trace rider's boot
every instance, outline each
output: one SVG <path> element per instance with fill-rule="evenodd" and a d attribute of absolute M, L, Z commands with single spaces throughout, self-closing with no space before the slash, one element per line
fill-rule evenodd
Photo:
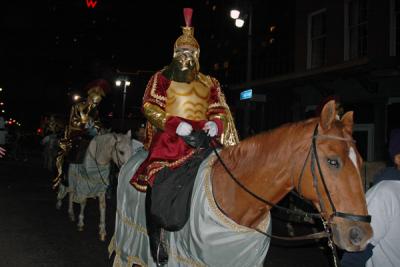
<path fill-rule="evenodd" d="M 156 224 L 154 219 L 152 218 L 150 210 L 151 206 L 151 189 L 149 185 L 146 194 L 146 220 L 148 235 L 149 236 L 150 248 L 152 256 L 158 267 L 167 264 L 168 260 L 168 254 L 164 239 L 163 237 L 164 235 L 160 226 Z"/>

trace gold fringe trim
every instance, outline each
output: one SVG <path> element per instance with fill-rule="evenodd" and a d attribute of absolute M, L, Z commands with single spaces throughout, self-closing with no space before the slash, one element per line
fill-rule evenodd
<path fill-rule="evenodd" d="M 185 156 L 173 162 L 168 163 L 167 161 L 156 161 L 150 164 L 147 168 L 150 169 L 152 165 L 157 165 L 159 164 L 160 166 L 151 170 L 148 174 L 146 182 L 150 177 L 151 177 L 157 173 L 159 171 L 165 167 L 174 168 L 181 165 L 192 156 L 195 152 L 195 150 L 193 150 Z"/>
<path fill-rule="evenodd" d="M 176 261 L 186 265 L 188 266 L 201 267 L 205 267 L 208 265 L 205 265 L 197 261 L 190 258 L 184 257 L 175 253 L 171 252 L 169 253 Z"/>
<path fill-rule="evenodd" d="M 253 232 L 257 230 L 238 224 L 221 212 L 216 203 L 212 192 L 211 179 L 211 170 L 213 165 L 217 158 L 215 155 L 212 155 L 208 163 L 204 173 L 205 177 L 204 188 L 206 195 L 207 200 L 210 206 L 211 211 L 217 216 L 219 220 L 232 230 L 236 232 Z M 257 226 L 257 229 L 267 229 L 270 222 L 269 213 L 264 220 Z"/>
<path fill-rule="evenodd" d="M 118 208 L 116 212 L 117 215 L 121 220 L 124 224 L 130 227 L 135 229 L 140 232 L 147 235 L 148 233 L 146 228 L 140 225 L 135 223 L 132 221 L 127 217 L 122 215 L 121 211 Z"/>
<path fill-rule="evenodd" d="M 165 107 L 165 103 L 167 99 L 167 98 L 161 95 L 158 95 L 156 92 L 157 87 L 158 83 L 158 76 L 159 76 L 161 72 L 157 72 L 155 75 L 153 83 L 151 88 L 150 95 L 155 99 L 157 104 L 161 107 L 163 108 Z"/>

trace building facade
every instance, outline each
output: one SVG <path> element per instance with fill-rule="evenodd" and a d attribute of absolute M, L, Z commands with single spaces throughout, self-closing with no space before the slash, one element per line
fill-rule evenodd
<path fill-rule="evenodd" d="M 300 120 L 315 115 L 315 109 L 329 96 L 339 97 L 345 111 L 353 110 L 355 119 L 354 136 L 361 154 L 366 161 L 387 160 L 387 141 L 391 129 L 400 127 L 400 66 L 398 62 L 400 54 L 400 0 L 395 0 L 296 0 L 292 12 L 291 23 L 285 23 L 292 26 L 282 35 L 283 40 L 294 40 L 289 44 L 275 49 L 287 50 L 287 55 L 293 55 L 285 59 L 290 67 L 274 74 L 261 71 L 271 62 L 258 63 L 264 58 L 254 50 L 253 56 L 258 59 L 253 61 L 253 81 L 230 83 L 229 88 L 235 95 L 236 120 L 245 135 L 270 129 L 286 122 Z M 255 95 L 263 95 L 266 101 L 240 101 L 238 96 L 241 91 L 250 87 Z M 244 115 L 246 111 L 250 113 L 247 120 Z M 251 129 L 246 134 L 245 127 Z M 287 10 L 288 6 L 279 8 Z"/>

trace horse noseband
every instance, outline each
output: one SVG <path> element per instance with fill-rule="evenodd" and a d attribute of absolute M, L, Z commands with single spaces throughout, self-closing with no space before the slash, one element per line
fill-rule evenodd
<path fill-rule="evenodd" d="M 340 217 L 345 219 L 348 220 L 356 222 L 363 222 L 370 223 L 371 221 L 371 216 L 369 215 L 356 215 L 347 213 L 339 212 L 335 211 L 331 216 L 331 218 L 336 217 Z"/>

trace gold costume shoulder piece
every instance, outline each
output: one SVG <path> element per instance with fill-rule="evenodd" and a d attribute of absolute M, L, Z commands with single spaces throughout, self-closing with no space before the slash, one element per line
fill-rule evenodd
<path fill-rule="evenodd" d="M 160 71 L 155 74 L 152 77 L 146 87 L 145 93 L 143 98 L 143 102 L 151 102 L 155 104 L 156 104 L 162 108 L 165 108 L 166 98 L 167 100 L 164 90 L 158 90 L 158 83 L 159 77 L 162 73 Z M 160 91 L 164 93 L 161 94 Z"/>
<path fill-rule="evenodd" d="M 218 94 L 218 98 L 220 99 L 220 105 L 224 108 L 225 112 L 224 116 L 226 117 L 224 118 L 220 118 L 223 120 L 224 124 L 224 131 L 220 138 L 220 142 L 225 146 L 231 146 L 235 145 L 239 143 L 239 139 L 237 131 L 235 125 L 234 120 L 229 107 L 226 102 L 225 96 L 224 95 L 220 87 L 218 80 L 212 77 L 211 76 L 212 83 L 213 81 L 214 86 L 216 86 Z"/>

